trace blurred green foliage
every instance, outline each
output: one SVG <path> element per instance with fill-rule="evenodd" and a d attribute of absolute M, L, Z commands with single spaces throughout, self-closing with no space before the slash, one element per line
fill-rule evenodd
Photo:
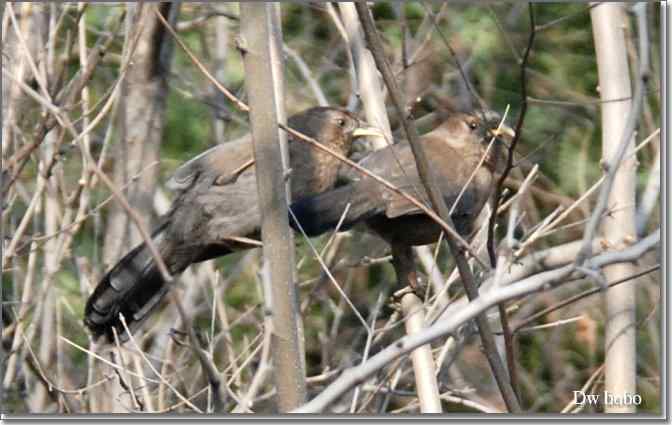
<path fill-rule="evenodd" d="M 530 100 L 519 151 L 523 170 L 537 162 L 546 179 L 545 190 L 576 199 L 600 177 L 601 140 L 597 70 L 587 3 L 538 3 L 534 5 L 536 24 L 540 27 L 528 65 L 527 90 Z M 521 103 L 521 71 L 519 62 L 528 41 L 530 24 L 526 3 L 434 3 L 404 2 L 402 6 L 411 39 L 426 23 L 427 9 L 437 14 L 445 7 L 437 28 L 448 38 L 444 41 L 436 28 L 430 29 L 431 56 L 427 59 L 431 70 L 420 79 L 433 82 L 422 95 L 454 99 L 464 96 L 455 59 L 444 43 L 450 43 L 475 90 L 489 106 L 501 112 L 509 108 L 508 124 L 516 123 Z M 215 114 L 213 89 L 182 50 L 176 46 L 168 92 L 163 143 L 161 147 L 161 178 L 163 182 L 183 162 L 218 142 L 213 133 Z M 345 106 L 353 90 L 345 44 L 322 3 L 283 3 L 283 34 L 286 45 L 298 52 L 332 104 Z M 576 342 L 575 325 L 569 324 L 558 330 L 522 334 L 518 339 L 519 366 L 534 383 L 523 388 L 523 404 L 540 412 L 559 408 L 553 388 L 559 378 L 550 351 L 563 350 L 562 359 L 573 374 L 564 385 L 578 388 L 589 378 L 603 352 L 590 353 Z M 213 72 L 214 23 L 226 25 L 230 34 L 222 83 L 243 97 L 244 70 L 234 43 L 239 23 L 234 20 L 213 20 L 179 35 Z M 319 287 L 313 283 L 302 288 L 302 295 L 312 297 L 304 316 L 310 374 L 322 373 L 320 362 L 321 334 L 333 323 L 332 284 L 323 278 Z M 660 360 L 651 350 L 653 333 L 638 331 L 640 386 L 644 402 L 639 411 L 660 412 Z M 365 318 L 381 293 L 390 294 L 394 277 L 388 264 L 361 269 L 349 288 L 354 302 Z M 400 76 L 410 71 L 401 67 L 402 28 L 399 22 L 401 9 L 397 2 L 376 2 L 372 11 L 385 40 L 387 52 Z M 77 270 L 71 262 L 53 277 L 72 310 L 65 313 L 66 321 L 72 325 L 80 318 L 84 307 Z M 223 300 L 236 314 L 261 303 L 257 280 L 249 272 L 228 286 Z M 295 63 L 286 57 L 287 109 L 290 114 L 315 104 L 314 97 Z M 338 341 L 331 354 L 339 360 L 354 353 L 361 354 L 366 336 L 350 330 L 360 327 L 356 317 L 346 308 L 341 327 L 348 338 Z M 654 53 L 652 85 L 647 100 L 653 122 L 644 122 L 637 136 L 638 143 L 660 125 L 660 63 Z M 72 256 L 92 257 L 102 245 L 102 236 L 90 219 L 76 236 Z M 93 45 L 109 18 L 119 13 L 119 6 L 89 4 L 85 18 L 91 34 L 88 44 Z M 94 102 L 100 100 L 118 76 L 118 64 L 104 63 L 90 88 Z M 321 269 L 303 238 L 297 237 L 297 258 L 307 257 L 298 275 L 301 282 L 320 276 Z M 246 116 L 226 101 L 230 120 L 225 122 L 227 136 L 233 138 L 245 132 Z M 232 328 L 231 335 L 238 348 L 259 329 L 244 322 Z M 216 6 L 192 3 L 184 4 L 180 21 L 194 19 Z M 646 185 L 652 152 L 646 148 L 640 156 L 639 187 Z M 65 176 L 77 180 L 81 158 L 74 154 L 65 156 Z M 658 330 L 657 316 L 649 317 L 652 299 L 641 300 L 638 318 L 654 321 Z M 653 52 L 660 52 L 658 19 L 651 19 Z M 217 269 L 226 270 L 241 259 L 238 254 L 217 260 Z M 72 365 L 85 366 L 87 356 L 79 350 L 70 350 Z M 444 273 L 451 272 L 450 256 L 443 247 L 438 257 Z M 34 162 L 29 163 L 22 178 L 30 186 L 37 172 Z M 535 205 L 543 218 L 558 205 L 538 201 Z M 6 293 L 15 292 L 10 274 L 3 273 L 2 286 Z M 547 239 L 547 243 L 574 239 L 578 234 L 569 232 Z M 75 331 L 67 336 L 82 346 L 89 344 L 84 334 Z M 94 206 L 110 195 L 103 190 L 92 193 Z M 209 330 L 209 315 L 198 317 L 199 328 Z M 78 60 L 68 62 L 70 76 L 79 70 Z M 659 6 L 654 4 L 649 15 L 659 17 Z M 600 309 L 599 302 L 586 306 L 591 312 Z M 345 281 L 351 271 L 339 273 L 339 282 Z M 101 141 L 105 132 L 99 129 L 93 138 Z M 114 47 L 116 56 L 121 55 L 121 40 Z M 317 240 L 316 247 L 321 251 L 326 240 Z M 553 333 L 554 346 L 548 346 L 548 335 Z M 119 144 L 118 135 L 113 134 L 112 146 Z M 549 395 L 535 405 L 538 394 Z M 11 404 L 21 397 L 13 392 Z M 384 320 L 391 313 L 387 309 L 381 315 Z M 601 339 L 604 330 L 600 327 L 596 330 Z M 25 208 L 15 210 L 19 218 Z"/>

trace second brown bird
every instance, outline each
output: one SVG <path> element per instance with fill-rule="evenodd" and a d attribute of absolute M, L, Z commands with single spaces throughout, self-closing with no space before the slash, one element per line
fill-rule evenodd
<path fill-rule="evenodd" d="M 498 142 L 488 148 L 493 136 L 505 134 L 512 137 L 512 131 L 506 126 L 497 131 L 498 115 L 492 112 L 480 113 L 453 113 L 449 114 L 439 126 L 420 139 L 440 190 L 448 207 L 452 210 L 451 216 L 459 233 L 464 236 L 470 233 L 474 220 L 485 204 L 495 185 L 494 175 L 501 160 L 501 148 Z M 292 204 L 291 208 L 299 224 L 309 236 L 315 236 L 333 229 L 341 222 L 340 230 L 346 230 L 359 222 L 363 222 L 393 246 L 409 246 L 430 244 L 437 241 L 442 228 L 407 199 L 387 188 L 375 180 L 352 170 L 347 174 L 351 180 L 349 184 L 315 196 L 303 198 Z M 402 142 L 371 153 L 360 161 L 360 165 L 404 191 L 430 206 L 426 192 L 417 172 L 414 156 L 408 143 Z"/>

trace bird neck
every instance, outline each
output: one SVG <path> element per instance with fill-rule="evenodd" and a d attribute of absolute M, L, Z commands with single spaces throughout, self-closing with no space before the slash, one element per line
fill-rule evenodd
<path fill-rule="evenodd" d="M 303 197 L 313 195 L 329 189 L 335 184 L 338 174 L 338 170 L 340 162 L 336 157 L 313 146 L 299 141 L 293 141 L 290 145 L 290 165 L 293 170 L 291 184 L 293 197 Z M 344 148 L 343 143 L 333 143 L 325 144 L 340 155 L 348 155 L 343 150 Z"/>

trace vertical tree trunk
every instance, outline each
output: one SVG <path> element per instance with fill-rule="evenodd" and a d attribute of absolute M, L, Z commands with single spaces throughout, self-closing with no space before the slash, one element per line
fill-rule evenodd
<path fill-rule="evenodd" d="M 287 412 L 303 403 L 306 396 L 304 363 L 301 351 L 298 300 L 293 274 L 293 247 L 288 220 L 288 204 L 285 182 L 286 168 L 283 164 L 278 123 L 285 114 L 277 112 L 283 108 L 283 99 L 277 98 L 280 93 L 276 85 L 283 81 L 282 68 L 271 51 L 282 42 L 273 38 L 279 35 L 272 27 L 273 6 L 265 3 L 240 3 L 241 29 L 241 49 L 244 56 L 245 84 L 250 106 L 250 120 L 253 138 L 257 187 L 262 220 L 262 232 L 264 260 L 263 271 L 270 273 L 272 313 L 273 330 L 272 338 L 274 373 L 277 392 L 278 407 L 281 412 Z"/>
<path fill-rule="evenodd" d="M 631 98 L 631 86 L 627 56 L 625 35 L 626 17 L 623 3 L 604 3 L 590 10 L 597 58 L 600 95 L 603 102 L 601 106 L 603 157 L 606 161 L 614 157 L 623 136 L 625 122 L 632 106 Z M 607 319 L 605 341 L 605 391 L 620 397 L 626 393 L 633 395 L 636 391 L 635 280 L 609 289 L 606 294 Z M 602 222 L 602 237 L 607 244 L 616 249 L 622 249 L 627 240 L 636 238 L 634 214 L 635 208 L 636 158 L 632 155 L 628 160 L 626 151 L 626 156 L 617 171 L 608 204 L 613 213 Z M 631 274 L 635 271 L 630 263 L 610 265 L 605 270 L 606 279 L 611 282 Z M 636 405 L 605 404 L 605 413 L 635 413 Z M 634 148 L 634 140 L 630 140 L 629 152 Z M 612 99 L 627 99 L 618 102 Z"/>
<path fill-rule="evenodd" d="M 119 115 L 120 142 L 117 146 L 115 160 L 115 183 L 120 187 L 127 185 L 130 179 L 142 172 L 138 180 L 130 185 L 125 192 L 131 207 L 143 212 L 142 216 L 146 221 L 145 225 L 152 225 L 147 215 L 152 209 L 152 196 L 158 175 L 158 167 L 145 167 L 159 160 L 159 150 L 165 123 L 165 108 L 168 91 L 167 83 L 172 55 L 172 39 L 156 16 L 153 8 L 158 7 L 161 13 L 171 23 L 175 21 L 180 5 L 167 2 L 157 4 L 130 5 L 134 12 L 126 19 L 133 20 L 132 28 L 142 32 L 123 86 L 122 97 L 123 101 Z M 140 233 L 120 205 L 114 205 L 108 222 L 103 257 L 106 267 L 115 262 L 130 247 L 141 241 Z M 127 43 L 135 37 L 135 31 L 127 39 Z"/>
<path fill-rule="evenodd" d="M 169 22 L 175 22 L 180 5 L 165 2 L 155 4 L 136 4 L 128 5 L 126 49 L 130 49 L 138 31 L 142 32 L 132 56 L 132 63 L 123 82 L 118 118 L 119 140 L 113 150 L 114 166 L 114 181 L 118 188 L 127 187 L 124 193 L 131 207 L 140 211 L 146 227 L 151 225 L 152 200 L 158 174 L 158 167 L 146 167 L 158 160 L 165 122 L 165 109 L 168 92 L 167 80 L 172 56 L 172 39 L 154 13 L 156 7 Z M 121 206 L 116 203 L 112 205 L 106 228 L 102 262 L 106 268 L 113 265 L 128 249 L 142 241 L 140 232 Z M 102 401 L 107 404 L 105 410 L 118 413 L 127 412 L 128 406 L 134 405 L 129 398 L 124 397 L 120 399 L 115 397 Z M 127 393 L 116 380 L 105 384 L 105 391 L 123 394 Z M 129 184 L 132 178 L 142 172 L 140 178 Z"/>
<path fill-rule="evenodd" d="M 10 111 L 12 111 L 12 100 L 18 91 L 17 85 L 3 78 L 2 85 L 2 141 L 1 145 L 2 165 L 0 172 L 0 191 L 4 191 L 6 180 L 9 176 L 5 167 L 11 151 L 10 147 L 11 123 Z M 14 74 L 20 77 L 18 56 L 14 54 L 17 42 L 16 37 L 9 37 L 10 32 L 9 17 L 6 13 L 5 3 L 3 0 L 2 5 L 2 48 L 8 55 L 0 55 L 0 64 Z M 5 200 L 0 198 L 0 243 L 2 243 L 2 250 L 4 254 L 6 248 L 5 237 L 5 228 L 6 224 L 5 215 Z M 5 351 L 4 345 L 0 343 L 0 379 L 4 380 L 6 375 L 9 353 Z M 0 387 L 0 405 L 4 406 L 6 397 L 4 383 Z M 4 306 L 0 306 L 0 324 L 4 325 Z M 7 294 L 2 292 L 4 285 L 0 285 L 0 299 L 4 300 L 8 299 Z M 1 266 L 4 271 L 6 267 L 3 254 Z M 12 232 L 11 228 L 7 231 Z"/>
<path fill-rule="evenodd" d="M 367 121 L 381 130 L 386 137 L 368 137 L 375 149 L 380 149 L 392 142 L 391 129 L 385 106 L 385 100 L 383 94 L 383 85 L 371 53 L 365 46 L 363 34 L 355 6 L 352 2 L 342 2 L 338 5 L 348 37 L 349 47 L 351 49 L 357 74 L 358 89 Z"/>
<path fill-rule="evenodd" d="M 226 81 L 227 66 L 227 56 L 229 52 L 228 45 L 230 38 L 228 23 L 229 18 L 221 16 L 215 19 L 216 25 L 214 29 L 215 35 L 215 43 L 213 55 L 213 62 L 214 74 L 220 82 Z M 212 95 L 216 105 L 213 111 L 213 143 L 223 143 L 225 135 L 225 121 L 222 119 L 227 112 L 227 103 L 224 96 L 216 87 L 212 86 Z M 231 6 L 227 3 L 223 3 L 220 7 L 227 11 Z"/>

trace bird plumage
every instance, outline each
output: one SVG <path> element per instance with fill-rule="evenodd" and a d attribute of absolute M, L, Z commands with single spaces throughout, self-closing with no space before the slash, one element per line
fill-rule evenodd
<path fill-rule="evenodd" d="M 291 207 L 298 222 L 311 237 L 335 228 L 341 222 L 341 229 L 345 230 L 362 221 L 372 230 L 390 242 L 411 245 L 422 245 L 435 242 L 438 238 L 442 228 L 406 198 L 387 188 L 374 179 L 354 171 L 340 174 L 348 177 L 350 182 L 344 186 L 313 196 L 305 197 L 293 203 Z M 493 176 L 499 155 L 499 147 L 495 143 L 488 154 L 489 130 L 493 124 L 476 114 L 452 113 L 443 123 L 420 139 L 436 178 L 436 182 L 449 208 L 454 207 L 452 216 L 458 232 L 465 236 L 470 232 L 473 221 L 485 204 L 494 185 Z M 414 157 L 410 145 L 405 141 L 373 152 L 360 161 L 360 165 L 431 207 L 427 194 L 418 175 Z"/>
<path fill-rule="evenodd" d="M 244 167 L 234 179 L 230 176 L 253 158 L 252 137 L 248 135 L 237 140 L 216 146 L 178 167 L 168 186 L 178 193 L 171 207 L 152 234 L 152 240 L 172 275 L 177 275 L 191 264 L 225 255 L 231 252 L 256 246 L 248 240 L 259 240 L 261 221 L 254 166 Z M 158 306 L 169 289 L 161 275 L 148 246 L 143 243 L 129 252 L 103 277 L 86 304 L 84 322 L 95 338 L 104 335 L 109 343 L 114 341 L 114 329 L 123 342 L 127 336 L 119 317 L 120 312 L 132 331 Z M 331 188 L 336 181 L 339 164 L 337 159 L 290 137 L 289 144 L 293 199 L 316 194 Z M 343 155 L 349 155 L 354 133 L 361 125 L 355 117 L 346 111 L 335 108 L 320 107 L 310 109 L 289 118 L 288 123 L 290 127 L 327 145 Z"/>

